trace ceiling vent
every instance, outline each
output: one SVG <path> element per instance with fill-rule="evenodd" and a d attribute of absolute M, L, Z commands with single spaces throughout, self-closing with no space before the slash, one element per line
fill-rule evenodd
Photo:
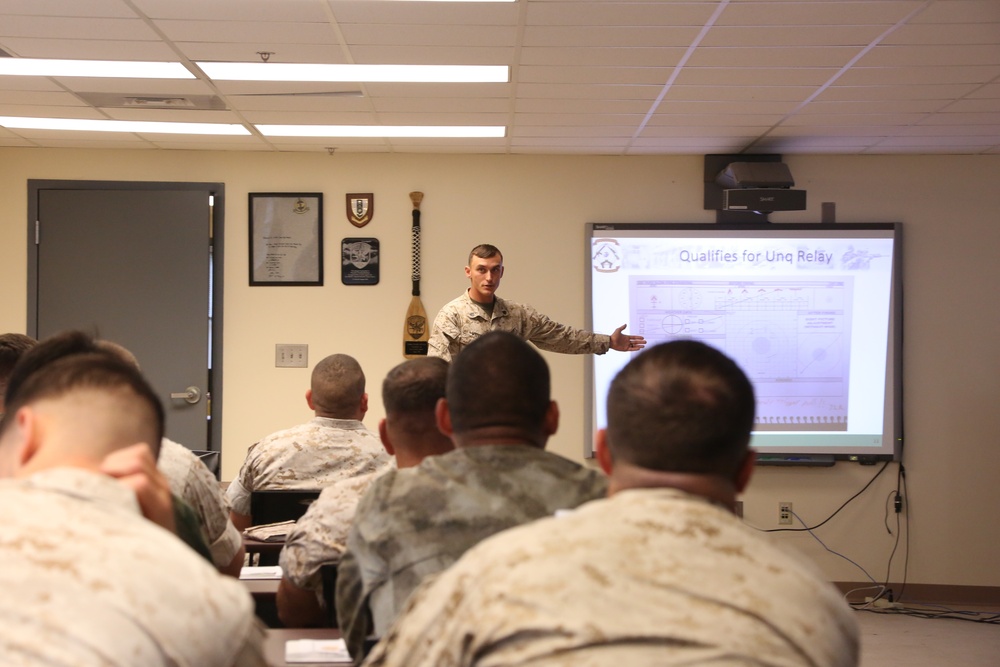
<path fill-rule="evenodd" d="M 221 98 L 211 95 L 170 96 L 154 95 L 129 95 L 117 93 L 93 93 L 84 92 L 76 94 L 88 104 L 97 108 L 136 108 L 159 109 L 208 110 L 227 110 L 226 106 Z"/>

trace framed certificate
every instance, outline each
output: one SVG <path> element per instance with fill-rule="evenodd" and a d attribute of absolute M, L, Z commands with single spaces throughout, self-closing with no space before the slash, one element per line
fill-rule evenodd
<path fill-rule="evenodd" d="M 323 286 L 323 212 L 322 207 L 323 197 L 322 193 L 249 193 L 249 254 L 250 266 L 249 285 L 254 286 Z"/>

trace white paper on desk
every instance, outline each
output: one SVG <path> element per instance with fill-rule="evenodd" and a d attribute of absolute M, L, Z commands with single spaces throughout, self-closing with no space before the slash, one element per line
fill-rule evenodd
<path fill-rule="evenodd" d="M 351 663 L 352 661 L 343 639 L 299 639 L 285 641 L 285 661 L 289 663 Z"/>
<path fill-rule="evenodd" d="M 281 579 L 283 574 L 280 566 L 244 566 L 241 570 L 239 579 L 267 580 L 272 579 Z"/>

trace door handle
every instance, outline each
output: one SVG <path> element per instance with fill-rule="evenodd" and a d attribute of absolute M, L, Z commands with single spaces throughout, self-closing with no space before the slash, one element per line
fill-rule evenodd
<path fill-rule="evenodd" d="M 188 386 L 185 392 L 170 393 L 170 399 L 182 399 L 190 404 L 194 404 L 198 403 L 201 397 L 201 393 L 199 388 L 195 386 Z"/>

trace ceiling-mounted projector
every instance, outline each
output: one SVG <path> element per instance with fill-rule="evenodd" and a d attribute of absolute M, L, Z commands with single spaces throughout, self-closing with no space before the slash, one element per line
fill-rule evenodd
<path fill-rule="evenodd" d="M 783 162 L 731 162 L 716 176 L 715 183 L 722 187 L 722 210 L 731 211 L 753 211 L 766 212 L 800 210 L 806 210 L 806 191 L 792 189 L 794 182 L 789 169 Z"/>

